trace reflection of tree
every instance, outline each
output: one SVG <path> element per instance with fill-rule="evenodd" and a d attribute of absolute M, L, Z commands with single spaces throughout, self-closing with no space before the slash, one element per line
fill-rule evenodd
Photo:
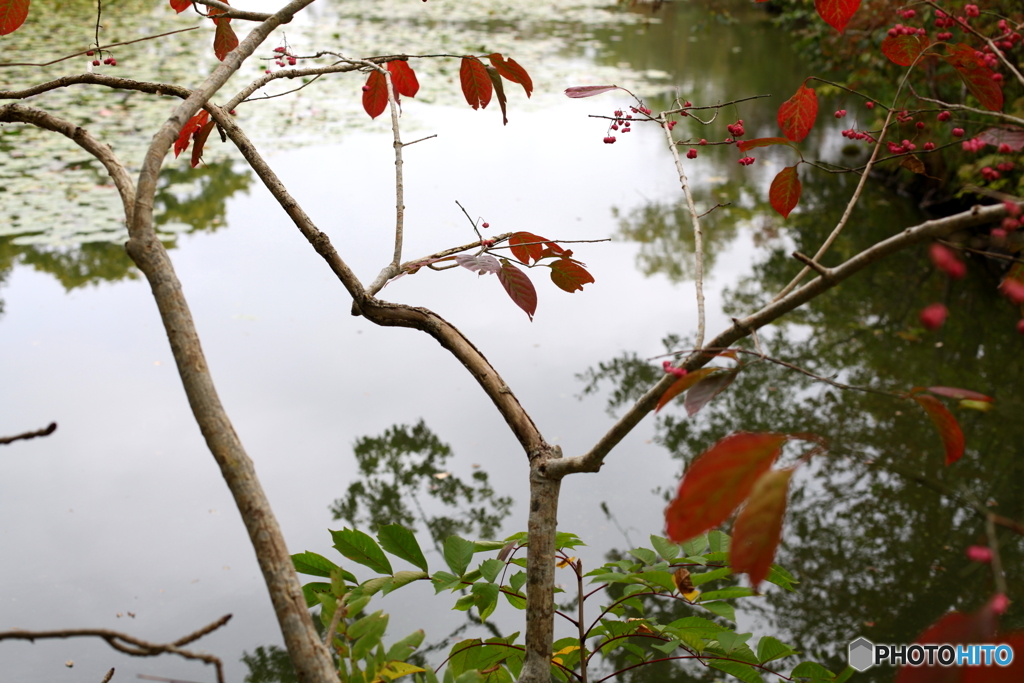
<path fill-rule="evenodd" d="M 344 519 L 354 526 L 358 525 L 372 532 L 379 526 L 397 523 L 414 530 L 417 518 L 424 524 L 438 548 L 450 534 L 476 534 L 482 538 L 490 538 L 497 533 L 503 520 L 510 513 L 512 498 L 496 496 L 486 472 L 478 469 L 472 473 L 473 483 L 467 483 L 444 468 L 452 453 L 450 447 L 442 442 L 421 421 L 411 427 L 404 425 L 390 427 L 381 437 L 361 437 L 354 447 L 360 478 L 350 485 L 345 497 L 335 501 L 331 508 L 335 519 Z M 447 507 L 452 513 L 427 516 L 421 505 L 420 498 L 423 493 Z"/>
<path fill-rule="evenodd" d="M 227 199 L 240 191 L 247 191 L 252 180 L 251 170 L 236 171 L 230 161 L 224 160 L 193 169 L 166 167 L 161 171 L 158 191 L 156 195 L 157 207 L 155 221 L 158 226 L 189 225 L 188 232 L 213 231 L 225 225 Z M 111 242 L 87 242 L 66 247 L 14 244 L 14 238 L 0 237 L 0 287 L 16 263 L 28 265 L 39 271 L 51 274 L 69 291 L 86 285 L 136 278 L 137 273 L 122 244 Z M 3 310 L 3 303 L 0 299 L 0 314 Z"/>
<path fill-rule="evenodd" d="M 952 283 L 934 270 L 922 250 L 889 258 L 816 300 L 790 319 L 803 323 L 762 332 L 762 343 L 768 353 L 853 385 L 903 391 L 913 386 L 956 386 L 983 391 L 997 400 L 994 412 L 954 411 L 966 435 L 967 451 L 962 461 L 944 468 L 941 443 L 926 415 L 912 402 L 814 384 L 809 378 L 766 363 L 751 364 L 727 391 L 691 420 L 671 411 L 657 422 L 657 440 L 685 463 L 724 435 L 738 430 L 818 433 L 830 441 L 830 454 L 816 458 L 793 489 L 779 562 L 799 575 L 802 582 L 797 593 L 768 592 L 764 616 L 800 649 L 836 668 L 845 663 L 845 645 L 859 635 L 880 643 L 908 643 L 949 608 L 972 611 L 994 591 L 989 568 L 966 561 L 964 548 L 983 541 L 984 521 L 952 496 L 944 496 L 892 471 L 923 475 L 957 496 L 990 503 L 1001 516 L 1024 519 L 1024 465 L 1019 452 L 1024 439 L 1024 421 L 1013 418 L 1024 410 L 1024 400 L 1014 389 L 1024 382 L 1024 369 L 1014 323 L 1019 314 L 995 293 L 996 280 L 985 263 L 974 263 L 966 280 Z M 824 262 L 834 264 L 913 221 L 895 198 L 873 187 Z M 841 214 L 845 180 L 810 176 L 805 186 L 805 210 L 787 221 L 786 237 L 800 250 L 812 254 Z M 780 249 L 770 253 L 730 301 L 733 314 L 772 297 L 795 273 L 800 265 Z M 1002 622 L 1007 629 L 1024 626 L 1024 584 L 1020 572 L 1024 541 L 1008 532 L 1000 535 L 1012 604 Z M 634 393 L 636 381 L 645 371 L 635 355 L 604 364 L 588 376 L 592 384 L 611 378 L 618 387 L 613 403 Z M 952 314 L 942 330 L 927 335 L 918 325 L 917 313 L 926 303 L 944 300 Z M 864 680 L 889 680 L 892 670 L 863 673 Z"/>

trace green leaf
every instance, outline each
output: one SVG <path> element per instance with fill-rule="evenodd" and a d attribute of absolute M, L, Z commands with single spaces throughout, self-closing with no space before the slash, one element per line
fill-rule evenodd
<path fill-rule="evenodd" d="M 666 654 L 670 654 L 678 648 L 681 642 L 679 639 L 673 639 L 667 642 L 653 644 L 652 647 Z"/>
<path fill-rule="evenodd" d="M 647 565 L 654 565 L 657 561 L 657 556 L 655 552 L 646 548 L 637 548 L 627 552 Z"/>
<path fill-rule="evenodd" d="M 555 545 L 557 550 L 569 548 L 574 548 L 578 546 L 585 546 L 586 544 L 574 534 L 566 532 L 557 532 L 556 535 Z"/>
<path fill-rule="evenodd" d="M 428 571 L 428 566 L 426 560 L 414 535 L 409 529 L 397 524 L 393 524 L 380 527 L 377 536 L 381 546 L 384 550 L 410 563 L 424 571 Z"/>
<path fill-rule="evenodd" d="M 716 638 L 726 654 L 732 653 L 752 637 L 752 633 L 741 634 L 726 630 L 724 630 L 716 634 Z"/>
<path fill-rule="evenodd" d="M 703 554 L 707 546 L 707 538 L 705 534 L 700 534 L 700 535 L 688 541 L 681 544 L 682 551 L 685 556 L 698 556 Z"/>
<path fill-rule="evenodd" d="M 338 568 L 335 564 L 326 558 L 316 553 L 308 551 L 291 556 L 294 567 L 298 573 L 329 578 L 333 569 Z M 352 582 L 357 582 L 353 577 Z"/>
<path fill-rule="evenodd" d="M 728 660 L 710 659 L 707 662 L 709 666 L 725 672 L 747 683 L 764 683 L 764 679 L 748 664 Z"/>
<path fill-rule="evenodd" d="M 517 572 L 510 577 L 510 586 L 514 592 L 519 592 L 520 588 L 526 583 L 527 577 L 526 572 Z"/>
<path fill-rule="evenodd" d="M 476 670 L 471 670 L 463 673 L 455 679 L 454 683 L 481 683 L 484 679 L 482 675 Z"/>
<path fill-rule="evenodd" d="M 713 530 L 708 533 L 708 541 L 710 549 L 712 553 L 719 552 L 725 552 L 729 550 L 730 542 L 730 537 L 721 531 Z"/>
<path fill-rule="evenodd" d="M 395 573 L 393 577 L 388 579 L 386 584 L 382 588 L 382 594 L 386 595 L 395 590 L 418 580 L 429 578 L 427 573 L 423 571 L 400 571 Z"/>
<path fill-rule="evenodd" d="M 462 583 L 461 578 L 447 572 L 439 571 L 434 573 L 431 579 L 435 589 L 435 594 L 439 594 L 442 591 L 459 587 Z"/>
<path fill-rule="evenodd" d="M 690 632 L 705 637 L 713 637 L 718 633 L 727 629 L 713 621 L 700 617 L 685 617 L 672 622 L 665 627 L 665 632 L 677 635 L 684 632 Z"/>
<path fill-rule="evenodd" d="M 673 543 L 667 539 L 656 535 L 651 535 L 650 540 L 653 547 L 662 558 L 670 561 L 678 556 L 681 550 L 679 545 Z"/>
<path fill-rule="evenodd" d="M 758 643 L 757 648 L 757 658 L 760 663 L 764 663 L 796 654 L 798 653 L 777 639 L 771 636 L 763 636 Z"/>
<path fill-rule="evenodd" d="M 388 576 L 381 576 L 366 581 L 360 585 L 363 595 L 370 596 L 374 595 L 391 582 L 392 578 Z"/>
<path fill-rule="evenodd" d="M 723 567 L 711 571 L 698 574 L 691 574 L 690 577 L 692 582 L 695 587 L 711 581 L 717 580 L 729 576 L 732 572 L 731 567 Z"/>
<path fill-rule="evenodd" d="M 482 563 L 479 569 L 483 577 L 490 583 L 494 583 L 499 574 L 506 565 L 501 560 L 493 559 L 488 559 Z"/>
<path fill-rule="evenodd" d="M 331 594 L 331 584 L 323 582 L 312 582 L 307 584 L 303 585 L 302 589 L 306 602 L 308 608 L 320 604 L 318 594 Z"/>
<path fill-rule="evenodd" d="M 373 622 L 363 636 L 358 639 L 352 647 L 352 657 L 355 659 L 362 659 L 372 652 L 373 649 L 377 648 L 386 629 L 388 621 L 388 615 L 384 614 L 382 618 Z"/>
<path fill-rule="evenodd" d="M 341 531 L 330 531 L 335 542 L 334 547 L 346 557 L 351 560 L 367 567 L 376 572 L 384 574 L 392 574 L 393 570 L 387 558 L 372 537 L 360 531 L 346 528 Z"/>
<path fill-rule="evenodd" d="M 374 629 L 376 624 L 382 621 L 386 626 L 389 616 L 383 613 L 383 609 L 359 619 L 349 627 L 348 632 L 349 637 L 353 639 L 359 638 Z"/>
<path fill-rule="evenodd" d="M 509 604 L 515 608 L 520 610 L 525 609 L 527 603 L 526 602 L 526 597 L 517 591 L 507 592 L 512 589 L 509 587 L 502 592 Z"/>
<path fill-rule="evenodd" d="M 769 570 L 766 580 L 783 588 L 788 591 L 795 592 L 793 585 L 800 582 L 786 570 L 777 564 L 772 564 Z"/>
<path fill-rule="evenodd" d="M 463 595 L 458 599 L 453 607 L 453 610 L 463 611 L 467 611 L 473 607 L 475 600 L 474 595 Z"/>
<path fill-rule="evenodd" d="M 411 654 L 423 641 L 425 634 L 423 630 L 418 630 L 391 645 L 384 658 L 389 662 L 404 662 Z"/>
<path fill-rule="evenodd" d="M 816 662 L 807 661 L 802 663 L 795 667 L 791 673 L 791 677 L 797 677 L 806 678 L 814 683 L 835 681 L 836 675 Z"/>
<path fill-rule="evenodd" d="M 671 592 L 675 592 L 676 588 L 673 578 L 673 575 L 668 572 L 662 571 L 650 571 L 640 574 L 640 578 L 665 590 Z"/>
<path fill-rule="evenodd" d="M 734 586 L 718 590 L 705 593 L 700 596 L 702 600 L 730 599 L 755 595 L 754 591 L 751 588 L 743 586 Z"/>
<path fill-rule="evenodd" d="M 492 614 L 496 607 L 498 595 L 500 590 L 498 585 L 491 583 L 478 583 L 473 585 L 471 592 L 474 597 L 474 603 L 480 614 L 480 618 L 483 622 Z"/>
<path fill-rule="evenodd" d="M 722 601 L 713 601 L 709 602 L 699 602 L 698 605 L 717 615 L 728 619 L 734 622 L 736 621 L 734 608 L 730 603 Z"/>
<path fill-rule="evenodd" d="M 454 574 L 461 577 L 465 574 L 473 555 L 475 551 L 475 543 L 454 535 L 445 540 L 444 547 L 444 559 Z"/>

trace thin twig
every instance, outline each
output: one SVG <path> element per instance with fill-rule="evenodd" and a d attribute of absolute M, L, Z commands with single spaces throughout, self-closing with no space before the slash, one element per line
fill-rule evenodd
<path fill-rule="evenodd" d="M 0 68 L 9 67 L 21 67 L 25 66 L 44 67 L 87 54 L 88 52 L 96 49 L 91 47 L 84 50 L 44 63 L 14 63 L 10 62 L 0 63 Z M 199 27 L 188 28 L 175 30 L 153 36 L 149 36 L 128 41 L 119 42 L 104 46 L 103 49 L 108 50 L 111 48 L 152 40 L 180 33 L 197 30 Z"/>
<path fill-rule="evenodd" d="M 682 164 L 678 149 L 672 136 L 671 130 L 667 124 L 667 115 L 671 112 L 662 112 L 659 116 L 669 149 L 674 161 L 693 226 L 695 243 L 695 284 L 698 313 L 698 322 L 695 347 L 700 348 L 703 344 L 705 329 L 705 304 L 703 290 L 703 241 L 699 218 Z"/>
<path fill-rule="evenodd" d="M 573 569 L 577 576 L 578 604 L 578 626 L 580 654 L 581 683 L 588 683 L 588 676 L 586 649 L 586 639 L 584 603 L 585 604 L 583 585 L 583 564 L 581 558 L 573 565 Z"/>
<path fill-rule="evenodd" d="M 201 4 L 215 9 L 222 10 L 221 14 L 215 15 L 219 18 L 235 18 L 248 21 L 261 22 L 265 21 L 275 15 L 270 14 L 246 11 L 235 8 L 219 0 L 192 0 L 194 4 Z"/>
<path fill-rule="evenodd" d="M 824 243 L 812 259 L 818 263 L 836 239 L 847 223 L 868 179 L 870 169 L 876 160 L 892 116 L 893 110 L 889 109 L 881 132 L 878 137 L 871 155 L 853 195 L 848 203 L 843 215 L 838 223 Z M 792 292 L 799 283 L 812 268 L 805 266 L 792 281 L 788 284 L 774 297 L 773 302 L 777 302 Z"/>
<path fill-rule="evenodd" d="M 828 269 L 817 263 L 817 262 L 798 251 L 796 251 L 791 255 L 797 260 L 813 269 L 821 275 L 826 277 L 828 274 Z"/>
<path fill-rule="evenodd" d="M 17 440 L 26 440 L 38 437 L 47 436 L 55 431 L 57 427 L 57 422 L 53 422 L 46 427 L 46 428 L 9 437 L 0 437 L 0 445 L 8 444 Z"/>
<path fill-rule="evenodd" d="M 337 598 L 334 613 L 324 637 L 324 645 L 330 649 L 332 649 L 332 642 L 336 633 L 338 625 L 347 608 L 342 605 L 343 598 Z"/>
<path fill-rule="evenodd" d="M 986 531 L 989 547 L 992 552 L 991 567 L 996 588 L 997 593 L 1005 595 L 1008 591 L 1005 576 L 1003 570 L 999 548 L 998 537 L 996 531 L 993 515 L 989 514 L 986 517 Z"/>

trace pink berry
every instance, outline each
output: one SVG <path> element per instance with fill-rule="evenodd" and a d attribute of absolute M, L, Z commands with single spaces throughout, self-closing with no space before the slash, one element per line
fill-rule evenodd
<path fill-rule="evenodd" d="M 92 50 L 90 50 L 86 52 L 87 57 L 88 56 L 92 56 L 96 53 Z"/>
<path fill-rule="evenodd" d="M 992 561 L 993 555 L 991 550 L 988 546 L 971 546 L 967 549 L 966 554 L 969 560 L 980 563 L 988 563 Z"/>
<path fill-rule="evenodd" d="M 1002 154 L 1007 154 L 1012 153 L 1012 149 L 1008 143 L 1001 143 L 998 147 L 998 152 Z"/>
<path fill-rule="evenodd" d="M 687 159 L 693 159 L 697 158 L 698 154 L 697 150 L 693 148 L 690 148 L 686 154 Z"/>
<path fill-rule="evenodd" d="M 707 143 L 706 139 L 701 139 L 698 144 L 701 146 L 703 146 L 707 145 Z"/>
<path fill-rule="evenodd" d="M 934 331 L 943 325 L 948 315 L 948 310 L 942 303 L 934 303 L 924 308 L 920 314 L 920 322 L 926 329 Z"/>
<path fill-rule="evenodd" d="M 967 16 L 973 18 L 980 16 L 980 10 L 976 5 L 970 4 L 965 6 L 964 11 Z"/>
<path fill-rule="evenodd" d="M 837 119 L 845 117 L 847 113 L 846 110 L 841 109 L 836 111 L 834 115 Z"/>
<path fill-rule="evenodd" d="M 963 137 L 964 133 L 965 133 L 964 129 L 960 128 L 954 128 L 952 131 L 952 135 L 957 138 Z"/>
<path fill-rule="evenodd" d="M 865 103 L 865 107 L 869 109 L 873 109 L 875 107 L 875 103 L 873 101 L 869 101 Z"/>
<path fill-rule="evenodd" d="M 934 150 L 935 146 L 934 143 L 930 142 L 926 142 L 923 146 L 924 151 L 929 151 Z"/>
<path fill-rule="evenodd" d="M 1021 214 L 1021 206 L 1014 202 L 1006 201 L 1005 200 L 1004 205 L 1008 213 L 1012 216 L 1017 216 Z"/>
<path fill-rule="evenodd" d="M 613 136 L 607 136 L 603 138 L 603 142 L 606 144 L 612 144 L 616 142 L 616 138 Z"/>
<path fill-rule="evenodd" d="M 1001 224 L 1001 228 L 1004 232 L 1011 232 L 1016 230 L 1019 226 L 1019 221 L 1015 218 L 1007 217 L 1003 219 Z"/>
<path fill-rule="evenodd" d="M 1016 305 L 1024 303 L 1024 284 L 1020 281 L 1010 278 L 1006 278 L 999 287 L 1000 292 Z"/>
<path fill-rule="evenodd" d="M 483 222 L 482 225 L 483 228 L 489 228 L 490 226 L 488 222 Z"/>
<path fill-rule="evenodd" d="M 364 85 L 363 87 L 362 85 L 362 91 L 364 92 L 368 92 L 370 89 L 368 85 Z"/>
<path fill-rule="evenodd" d="M 915 127 L 919 130 L 923 130 L 925 127 L 925 123 L 920 121 L 915 124 Z"/>

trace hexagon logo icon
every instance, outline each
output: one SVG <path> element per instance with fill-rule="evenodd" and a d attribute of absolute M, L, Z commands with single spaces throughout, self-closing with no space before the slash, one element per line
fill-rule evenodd
<path fill-rule="evenodd" d="M 873 656 L 874 644 L 862 637 L 860 637 L 848 645 L 848 664 L 859 672 L 863 672 L 874 665 Z"/>

